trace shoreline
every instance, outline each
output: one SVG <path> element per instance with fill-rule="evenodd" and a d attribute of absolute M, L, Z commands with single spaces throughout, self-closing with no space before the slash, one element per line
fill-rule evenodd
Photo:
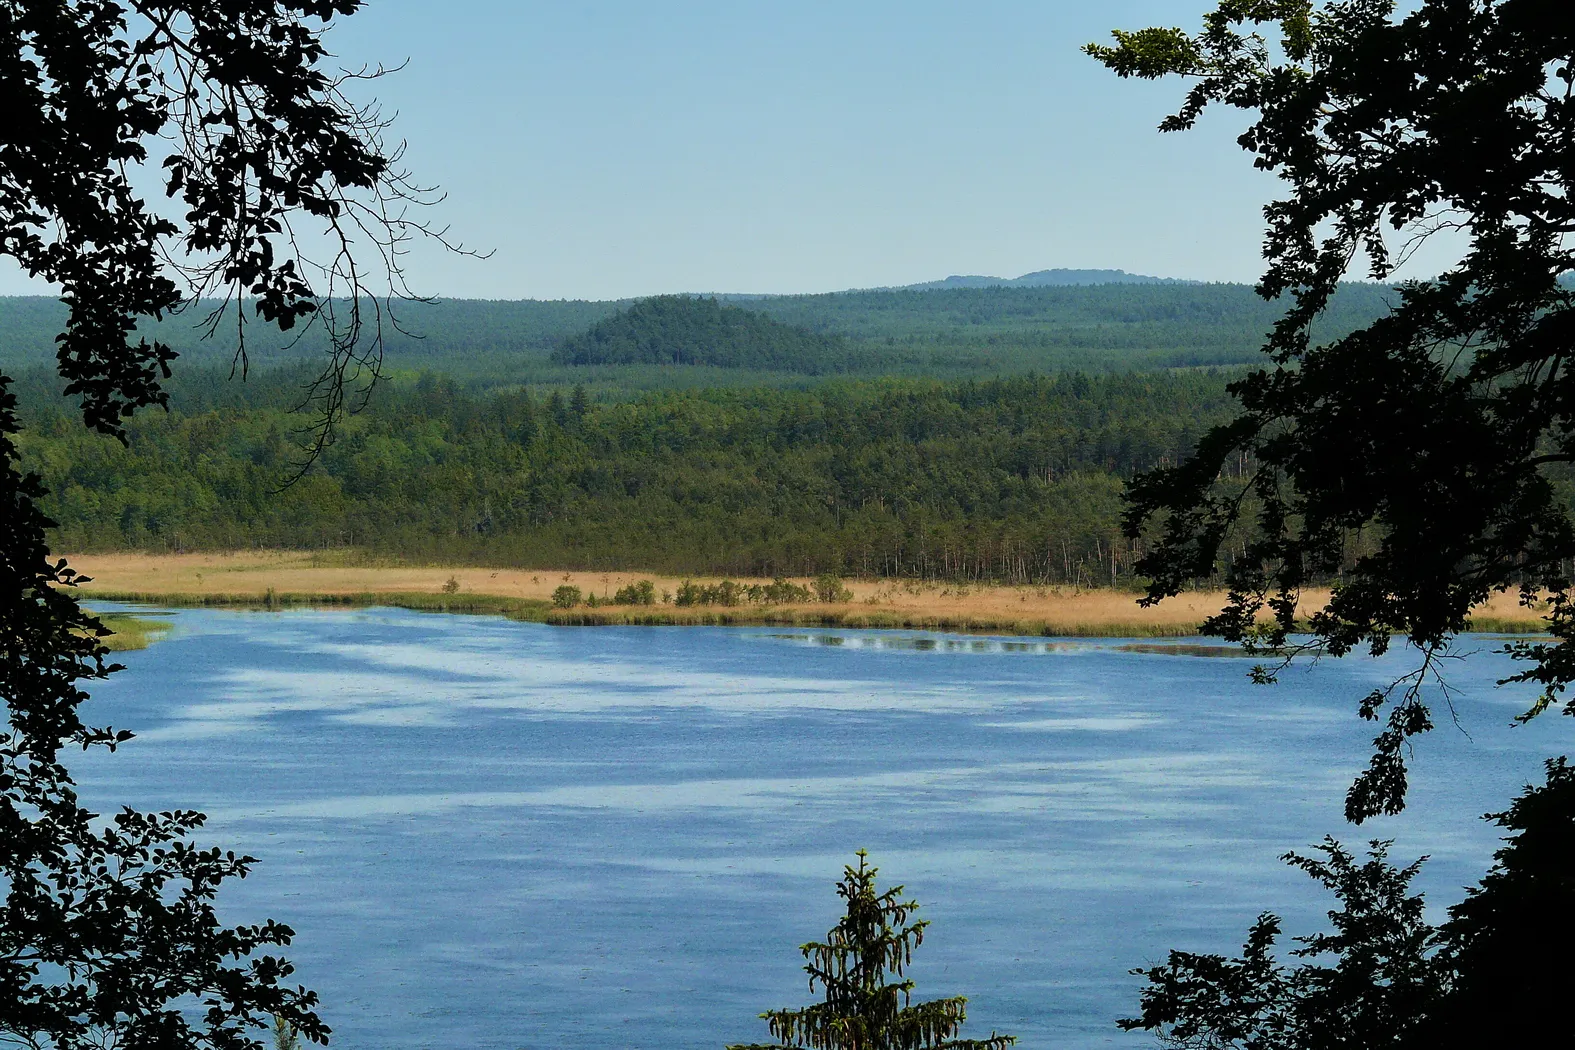
<path fill-rule="evenodd" d="M 77 589 L 81 599 L 170 606 L 267 609 L 384 606 L 420 611 L 491 615 L 558 626 L 767 626 L 940 631 L 1046 637 L 1174 638 L 1196 636 L 1203 618 L 1222 607 L 1222 592 L 1188 592 L 1148 610 L 1137 605 L 1137 592 L 1040 586 L 969 585 L 897 580 L 844 580 L 853 597 L 849 602 L 727 606 L 607 605 L 556 608 L 550 600 L 553 588 L 569 584 L 601 597 L 638 581 L 651 580 L 657 592 L 675 592 L 684 578 L 651 573 L 500 569 L 471 566 L 422 566 L 364 562 L 351 553 L 328 555 L 277 551 L 192 554 L 105 554 L 68 557 L 68 563 L 91 580 Z M 1545 631 L 1545 621 L 1508 594 L 1483 605 L 1470 628 L 1481 633 L 1532 634 Z M 692 577 L 695 583 L 717 583 L 721 577 Z M 1320 603 L 1327 591 L 1309 595 Z M 744 584 L 770 581 L 734 578 Z"/>
<path fill-rule="evenodd" d="M 388 607 L 423 612 L 500 616 L 517 621 L 569 627 L 626 626 L 756 626 L 836 628 L 870 630 L 922 630 L 1041 637 L 1178 638 L 1198 636 L 1197 623 L 1089 622 L 1060 622 L 860 609 L 844 605 L 722 606 L 681 607 L 637 606 L 559 609 L 546 602 L 503 598 L 483 594 L 404 592 L 318 593 L 275 592 L 271 597 L 237 593 L 187 593 L 83 589 L 82 600 L 178 608 L 224 608 L 276 611 L 291 609 Z"/>

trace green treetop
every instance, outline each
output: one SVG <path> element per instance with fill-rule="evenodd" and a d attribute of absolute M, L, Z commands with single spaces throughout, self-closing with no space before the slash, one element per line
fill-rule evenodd
<path fill-rule="evenodd" d="M 818 984 L 825 990 L 825 1001 L 797 1010 L 774 1010 L 761 1014 L 780 1043 L 731 1045 L 726 1050 L 776 1050 L 780 1047 L 814 1048 L 818 1050 L 1000 1050 L 1015 1043 L 1015 1037 L 995 1034 L 980 1040 L 955 1038 L 964 1021 L 966 998 L 959 996 L 913 1004 L 910 997 L 915 983 L 904 976 L 914 951 L 922 942 L 927 921 L 909 921 L 919 904 L 902 898 L 901 884 L 878 893 L 875 881 L 878 869 L 866 864 L 867 854 L 860 849 L 857 868 L 847 866 L 836 892 L 847 901 L 847 915 L 829 931 L 825 942 L 811 942 L 801 946 L 812 992 Z"/>

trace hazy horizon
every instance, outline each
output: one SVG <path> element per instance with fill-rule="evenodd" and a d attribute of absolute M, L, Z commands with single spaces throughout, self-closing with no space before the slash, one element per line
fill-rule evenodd
<path fill-rule="evenodd" d="M 947 288 L 1020 287 L 1064 288 L 1097 286 L 1103 284 L 1250 284 L 1254 282 L 1204 282 L 1185 277 L 1136 273 L 1118 268 L 1096 270 L 1076 267 L 1039 268 L 1019 275 L 971 274 L 952 273 L 943 277 L 906 284 L 885 284 L 804 292 L 781 292 L 769 289 L 663 289 L 613 297 L 527 297 L 445 295 L 433 298 L 446 301 L 545 302 L 607 302 L 630 301 L 666 295 L 711 296 L 729 298 L 773 298 L 887 291 L 943 290 Z M 1105 274 L 1120 275 L 1126 279 L 1048 281 L 1023 284 L 1015 283 L 1043 274 Z M 57 298 L 47 289 L 41 287 L 36 290 L 0 290 L 0 299 Z"/>
<path fill-rule="evenodd" d="M 879 1 L 853 7 L 812 0 L 783 9 L 680 0 L 657 9 L 623 0 L 591 6 L 474 0 L 436 12 L 414 0 L 375 0 L 329 34 L 340 64 L 408 64 L 372 87 L 408 144 L 407 167 L 448 194 L 429 216 L 471 247 L 494 252 L 485 262 L 417 246 L 407 261 L 417 291 L 446 298 L 607 300 L 700 289 L 731 294 L 803 294 L 908 285 L 965 273 L 1008 277 L 1048 268 L 1110 269 L 1209 282 L 1254 282 L 1261 268 L 1262 207 L 1278 186 L 1236 146 L 1241 117 L 1212 111 L 1192 133 L 1161 135 L 1154 128 L 1180 101 L 1185 85 L 1121 80 L 1078 52 L 1116 27 L 1198 24 L 1204 7 L 1192 0 L 1118 0 L 1102 5 L 1037 4 L 1011 0 L 969 6 Z M 0 294 L 50 294 L 6 261 L 0 265 Z M 1438 269 L 1438 254 L 1423 253 L 1416 270 Z"/>

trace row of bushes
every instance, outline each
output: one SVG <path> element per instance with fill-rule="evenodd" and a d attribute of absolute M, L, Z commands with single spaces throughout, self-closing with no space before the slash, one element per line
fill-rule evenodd
<path fill-rule="evenodd" d="M 767 584 L 743 584 L 725 579 L 715 584 L 699 584 L 685 580 L 674 594 L 664 589 L 658 598 L 655 586 L 651 580 L 641 580 L 618 589 L 611 598 L 598 598 L 595 594 L 585 595 L 580 588 L 570 585 L 559 586 L 553 593 L 552 602 L 557 608 L 569 609 L 583 604 L 592 608 L 607 605 L 640 605 L 671 604 L 683 607 L 718 605 L 735 606 L 748 603 L 770 605 L 816 602 L 829 604 L 851 602 L 852 592 L 843 586 L 840 577 L 828 574 L 815 578 L 808 588 L 779 576 Z"/>

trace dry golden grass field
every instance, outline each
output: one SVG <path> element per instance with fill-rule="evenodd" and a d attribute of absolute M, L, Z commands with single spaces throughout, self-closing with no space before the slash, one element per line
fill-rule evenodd
<path fill-rule="evenodd" d="M 850 626 L 992 630 L 1026 634 L 1130 636 L 1179 636 L 1193 633 L 1204 617 L 1220 607 L 1223 595 L 1212 592 L 1187 593 L 1151 609 L 1138 606 L 1134 592 L 1046 587 L 969 586 L 895 581 L 845 581 L 854 598 L 846 604 L 677 608 L 670 605 L 557 610 L 548 605 L 553 590 L 564 583 L 605 598 L 632 581 L 652 579 L 658 593 L 675 591 L 682 579 L 646 573 L 533 570 L 379 564 L 348 554 L 250 551 L 244 552 L 152 555 L 131 553 L 70 556 L 70 565 L 93 579 L 82 588 L 83 596 L 187 604 L 386 604 L 414 608 L 494 613 L 564 624 L 649 623 L 681 624 L 810 623 Z M 1530 630 L 1539 624 L 1536 614 L 1519 607 L 1513 595 L 1502 595 L 1478 611 L 1478 625 L 1489 630 Z M 1322 601 L 1323 594 L 1309 593 L 1310 601 Z"/>

